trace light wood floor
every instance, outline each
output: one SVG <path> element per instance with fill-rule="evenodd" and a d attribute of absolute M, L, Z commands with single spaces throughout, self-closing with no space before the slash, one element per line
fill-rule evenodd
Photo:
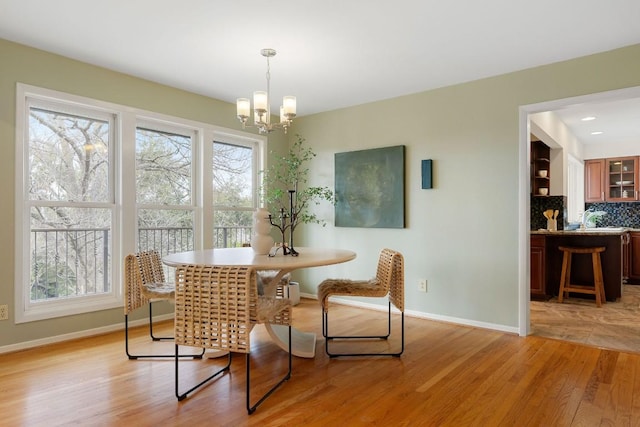
<path fill-rule="evenodd" d="M 570 298 L 560 305 L 555 297 L 545 302 L 532 301 L 530 305 L 531 321 L 531 330 L 534 335 L 574 342 L 610 349 L 629 352 L 640 353 L 640 286 L 634 285 L 624 285 L 622 298 L 615 302 L 608 302 L 600 308 L 596 307 L 594 301 L 581 298 Z"/>
<path fill-rule="evenodd" d="M 115 333 L 0 356 L 0 426 L 243 426 L 370 426 L 553 426 L 640 425 L 640 355 L 603 349 L 534 336 L 524 338 L 509 334 L 412 318 L 406 318 L 406 352 L 401 358 L 330 359 L 323 352 L 323 340 L 318 340 L 316 359 L 294 359 L 293 378 L 264 402 L 252 416 L 246 414 L 244 399 L 244 357 L 235 357 L 231 371 L 180 403 L 174 398 L 174 361 L 128 360 L 124 354 L 123 333 Z M 258 326 L 253 335 L 254 385 L 259 388 L 281 372 L 269 372 L 283 366 L 284 354 L 273 346 L 263 328 Z M 334 324 L 339 330 L 351 325 L 356 332 L 381 325 L 372 319 L 380 313 L 335 304 L 332 309 Z M 320 333 L 320 315 L 317 301 L 303 300 L 294 310 L 295 324 L 302 329 Z M 209 360 L 183 362 L 185 381 L 201 377 L 219 361 Z M 147 347 L 146 331 L 138 329 L 134 332 L 134 345 Z M 161 346 L 171 351 L 171 343 L 153 343 L 154 347 Z M 164 328 L 170 332 L 172 323 L 166 322 Z"/>

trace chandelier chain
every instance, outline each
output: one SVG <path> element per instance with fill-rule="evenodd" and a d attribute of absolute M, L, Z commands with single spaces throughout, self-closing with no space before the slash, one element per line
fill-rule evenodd
<path fill-rule="evenodd" d="M 270 93 L 270 63 L 269 59 L 271 55 L 266 55 L 267 63 L 266 79 L 267 85 L 267 91 L 266 89 L 267 95 L 267 99 L 270 101 L 267 105 L 267 120 L 269 121 L 271 111 L 270 108 L 270 102 L 271 98 Z"/>

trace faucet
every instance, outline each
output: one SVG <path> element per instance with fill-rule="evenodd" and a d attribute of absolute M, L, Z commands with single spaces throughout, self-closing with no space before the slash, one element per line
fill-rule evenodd
<path fill-rule="evenodd" d="M 581 229 L 585 229 L 586 227 L 587 218 L 589 217 L 591 211 L 589 210 L 592 208 L 590 208 L 586 210 L 581 214 L 581 221 L 580 227 Z"/>
<path fill-rule="evenodd" d="M 582 219 L 581 228 L 596 228 L 596 220 L 602 216 L 606 215 L 606 211 L 599 211 L 593 210 L 591 206 L 590 208 L 586 210 L 583 214 Z"/>

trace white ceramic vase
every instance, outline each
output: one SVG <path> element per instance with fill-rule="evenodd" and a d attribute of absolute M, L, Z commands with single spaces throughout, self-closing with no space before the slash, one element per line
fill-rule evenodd
<path fill-rule="evenodd" d="M 274 245 L 274 240 L 269 234 L 271 227 L 269 219 L 269 212 L 263 208 L 258 208 L 253 214 L 253 235 L 251 239 L 251 246 L 256 254 L 264 255 L 268 254 L 271 249 Z"/>

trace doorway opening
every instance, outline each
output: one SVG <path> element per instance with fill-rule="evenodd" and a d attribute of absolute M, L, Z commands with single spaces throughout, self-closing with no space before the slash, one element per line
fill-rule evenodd
<path fill-rule="evenodd" d="M 640 87 L 635 87 L 551 101 L 535 104 L 520 107 L 520 138 L 519 153 L 520 165 L 519 183 L 520 187 L 519 206 L 520 214 L 519 229 L 520 289 L 519 308 L 519 332 L 521 336 L 532 334 L 530 292 L 530 255 L 531 207 L 531 171 L 530 167 L 531 139 L 532 129 L 544 132 L 549 137 L 559 143 L 562 153 L 561 170 L 556 176 L 552 169 L 551 174 L 562 182 L 556 182 L 555 193 L 567 196 L 567 188 L 572 186 L 576 187 L 576 183 L 571 182 L 566 171 L 570 155 L 581 162 L 585 159 L 584 153 L 580 151 L 580 146 L 563 146 L 561 130 L 550 121 L 541 123 L 539 119 L 534 122 L 530 119 L 535 115 L 545 114 L 552 118 L 562 112 L 591 105 L 596 105 L 624 100 L 637 99 L 640 106 Z M 640 341 L 636 350 L 640 352 Z M 556 122 L 563 123 L 556 116 Z M 640 311 L 637 316 L 640 321 Z M 636 155 L 640 155 L 640 150 Z"/>

